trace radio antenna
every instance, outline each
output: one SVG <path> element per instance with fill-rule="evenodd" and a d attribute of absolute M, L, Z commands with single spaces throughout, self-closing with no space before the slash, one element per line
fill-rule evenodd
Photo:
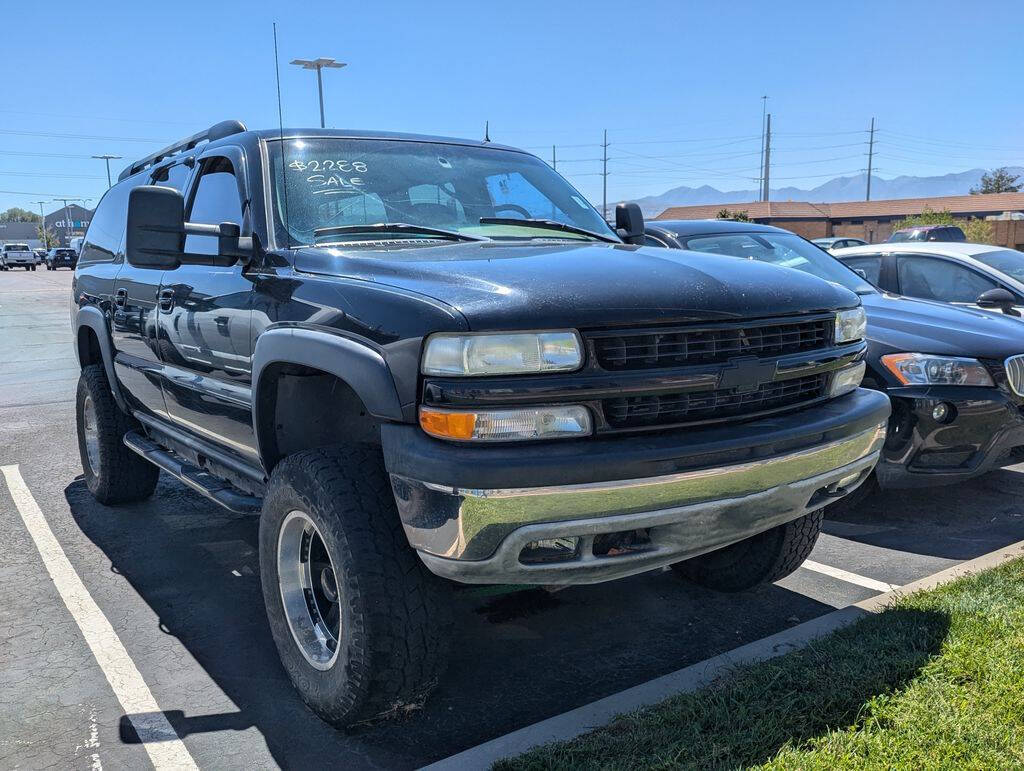
<path fill-rule="evenodd" d="M 281 158 L 281 184 L 284 212 L 284 223 L 287 241 L 286 248 L 290 247 L 291 235 L 289 227 L 288 208 L 288 192 L 286 170 L 287 166 L 286 155 L 286 149 L 283 137 L 283 111 L 282 106 L 278 47 L 276 22 L 273 22 L 274 56 L 278 108 L 279 116 L 279 134 Z"/>
<path fill-rule="evenodd" d="M 485 135 L 483 141 L 486 143 L 491 141 L 489 135 L 489 119 L 485 123 Z"/>

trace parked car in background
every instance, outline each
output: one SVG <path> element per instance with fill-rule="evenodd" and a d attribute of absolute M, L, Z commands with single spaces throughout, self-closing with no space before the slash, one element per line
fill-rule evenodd
<path fill-rule="evenodd" d="M 965 232 L 958 226 L 944 225 L 929 225 L 900 229 L 892 233 L 887 240 L 888 243 L 917 242 L 966 242 Z"/>
<path fill-rule="evenodd" d="M 69 243 L 69 247 L 73 249 L 76 254 L 80 254 L 82 246 L 85 237 L 79 236 L 70 239 Z"/>
<path fill-rule="evenodd" d="M 55 270 L 60 267 L 66 267 L 74 269 L 77 262 L 78 254 L 74 249 L 67 247 L 52 248 L 47 254 L 45 262 L 48 270 Z"/>
<path fill-rule="evenodd" d="M 867 244 L 868 242 L 862 239 L 847 237 L 829 237 L 825 238 L 812 239 L 811 242 L 823 249 L 830 251 L 835 249 L 858 246 Z"/>
<path fill-rule="evenodd" d="M 1011 315 L 1019 315 L 1024 309 L 1024 252 L 984 244 L 966 243 L 904 243 L 897 247 L 887 244 L 846 249 L 835 252 L 836 257 L 865 276 L 870 282 L 881 289 L 906 296 L 992 310 L 1000 310 Z"/>
<path fill-rule="evenodd" d="M 998 314 L 880 292 L 843 263 L 790 232 L 763 224 L 710 221 L 655 221 L 647 224 L 648 243 L 782 265 L 836 282 L 860 294 L 868 319 L 868 357 L 864 385 L 889 394 L 893 409 L 881 462 L 876 469 L 876 481 L 884 488 L 915 487 L 953 483 L 1023 459 L 1024 440 L 1024 322 Z M 862 498 L 871 489 L 870 485 L 854 495 Z"/>
<path fill-rule="evenodd" d="M 42 264 L 45 260 L 47 254 L 47 250 L 41 248 L 39 249 L 34 249 L 33 253 L 36 259 L 36 264 Z"/>
<path fill-rule="evenodd" d="M 28 270 L 36 270 L 36 259 L 35 255 L 28 245 L 23 243 L 9 243 L 4 245 L 0 251 L 0 266 L 3 270 L 7 270 L 17 267 L 22 267 Z"/>

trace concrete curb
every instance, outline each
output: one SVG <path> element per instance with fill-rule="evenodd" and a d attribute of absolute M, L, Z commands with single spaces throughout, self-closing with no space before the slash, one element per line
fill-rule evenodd
<path fill-rule="evenodd" d="M 736 667 L 783 655 L 871 614 L 881 612 L 895 600 L 914 592 L 933 588 L 1024 555 L 1024 540 L 962 563 L 891 591 L 832 612 L 727 652 L 496 738 L 425 767 L 425 771 L 437 771 L 486 769 L 500 759 L 521 754 L 535 747 L 552 742 L 569 740 L 610 722 L 620 715 L 658 703 L 675 694 L 696 690 L 707 685 Z"/>

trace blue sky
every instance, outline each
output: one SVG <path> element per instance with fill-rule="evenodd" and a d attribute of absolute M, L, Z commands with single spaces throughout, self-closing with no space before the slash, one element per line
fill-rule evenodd
<path fill-rule="evenodd" d="M 239 118 L 254 128 L 278 125 L 271 22 L 278 22 L 284 118 L 288 126 L 318 125 L 315 74 L 286 64 L 295 57 L 333 56 L 350 66 L 324 74 L 328 126 L 424 132 L 479 138 L 488 119 L 493 140 L 530 148 L 546 159 L 557 144 L 560 170 L 597 205 L 601 198 L 601 130 L 609 130 L 609 201 L 658 193 L 677 185 L 709 185 L 726 190 L 753 188 L 758 171 L 762 95 L 767 94 L 774 123 L 772 184 L 810 186 L 866 167 L 866 130 L 873 115 L 879 128 L 876 166 L 881 177 L 935 174 L 1024 162 L 1023 48 L 1019 30 L 1019 2 L 696 2 L 583 0 L 503 3 L 469 2 L 188 2 L 147 3 L 115 1 L 22 4 L 3 37 L 3 97 L 0 101 L 0 210 L 62 195 L 97 199 L 107 187 L 103 163 L 87 156 L 108 153 L 135 158 L 224 118 Z"/>

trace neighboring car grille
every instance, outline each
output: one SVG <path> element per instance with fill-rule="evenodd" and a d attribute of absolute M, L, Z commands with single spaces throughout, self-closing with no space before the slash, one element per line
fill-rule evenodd
<path fill-rule="evenodd" d="M 1024 354 L 1008 357 L 1004 363 L 1004 367 L 1008 383 L 1013 392 L 1020 396 L 1024 396 Z"/>
<path fill-rule="evenodd" d="M 772 357 L 824 348 L 831 344 L 834 326 L 833 317 L 805 320 L 753 322 L 714 328 L 673 328 L 654 330 L 591 333 L 588 337 L 592 340 L 598 364 L 605 370 L 618 371 L 728 362 L 732 358 L 742 356 Z"/>
<path fill-rule="evenodd" d="M 603 400 L 602 405 L 607 423 L 612 429 L 624 429 L 671 425 L 680 423 L 710 421 L 741 417 L 750 417 L 759 413 L 795 406 L 821 398 L 827 394 L 829 374 L 819 374 L 762 384 L 758 389 L 742 393 L 727 389 L 653 396 L 620 397 Z"/>

